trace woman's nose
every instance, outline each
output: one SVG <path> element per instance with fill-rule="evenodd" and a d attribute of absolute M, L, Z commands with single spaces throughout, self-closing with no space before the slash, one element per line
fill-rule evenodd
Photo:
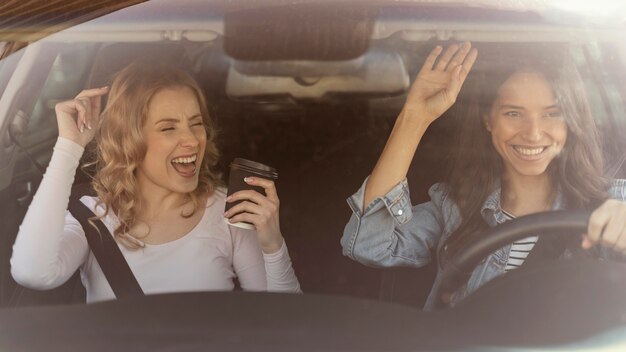
<path fill-rule="evenodd" d="M 191 129 L 188 128 L 181 131 L 180 142 L 181 146 L 188 147 L 194 147 L 198 145 L 200 141 L 198 137 Z"/>
<path fill-rule="evenodd" d="M 540 140 L 542 136 L 543 132 L 543 127 L 540 119 L 531 118 L 527 120 L 524 126 L 523 137 L 529 141 L 535 142 Z"/>

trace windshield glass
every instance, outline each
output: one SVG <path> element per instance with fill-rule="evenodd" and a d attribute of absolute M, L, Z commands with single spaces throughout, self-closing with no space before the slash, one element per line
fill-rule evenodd
<path fill-rule="evenodd" d="M 4 23 L 6 32 L 0 39 L 0 194 L 2 253 L 0 305 L 5 308 L 100 301 L 90 296 L 94 257 L 87 254 L 76 260 L 75 270 L 44 291 L 14 281 L 10 262 L 21 225 L 55 152 L 60 133 L 57 105 L 72 100 L 85 89 L 112 88 L 117 73 L 132 64 L 181 68 L 197 85 L 196 101 L 205 100 L 212 130 L 205 137 L 215 144 L 215 189 L 231 196 L 231 174 L 252 165 L 235 161 L 244 158 L 264 165 L 267 178 L 275 181 L 279 230 L 301 292 L 399 304 L 415 310 L 426 308 L 442 266 L 491 227 L 514 218 L 550 210 L 594 210 L 613 194 L 611 181 L 626 178 L 626 44 L 623 39 L 626 5 L 612 1 L 363 1 L 356 2 L 304 1 L 239 2 L 191 0 L 175 1 L 158 0 L 88 8 L 70 21 L 52 20 L 44 15 L 31 17 L 18 37 L 20 23 Z M 413 127 L 398 124 L 401 116 L 417 111 L 415 119 L 427 120 L 431 110 L 410 109 L 416 83 L 433 51 L 439 64 L 451 46 L 457 49 L 447 59 L 458 60 L 461 84 L 450 105 L 426 124 L 414 146 L 403 139 L 399 150 L 410 154 L 407 163 L 380 171 L 378 180 L 402 170 L 399 178 L 378 194 L 366 186 L 385 164 L 384 150 L 393 150 L 392 136 Z M 510 243 L 499 252 L 492 250 L 460 286 L 458 302 L 512 267 L 521 265 L 533 246 L 515 249 L 526 253 L 518 265 L 511 261 Z M 509 179 L 526 180 L 528 166 L 554 150 L 544 168 L 529 176 L 549 175 L 539 183 L 524 183 L 523 197 L 550 183 L 548 195 L 528 209 L 503 196 L 513 187 Z M 94 142 L 79 152 L 80 166 L 71 185 L 90 184 L 103 165 L 90 163 L 99 152 Z M 232 259 L 235 247 L 219 247 L 226 257 L 223 290 L 246 290 L 246 284 Z M 191 154 L 177 151 L 167 154 L 168 171 L 182 177 L 196 173 Z M 157 288 L 147 294 L 209 290 L 195 283 L 180 289 Z M 174 240 L 146 245 L 175 244 L 196 226 L 187 226 Z M 109 136 L 121 151 L 131 153 L 123 137 Z M 158 108 L 169 120 L 177 109 L 166 106 Z M 126 111 L 129 116 L 143 110 L 142 121 L 151 119 L 147 109 Z M 446 185 L 470 185 L 460 191 L 444 191 Z M 133 264 L 141 251 L 122 252 Z M 220 203 L 219 226 L 232 228 L 223 220 L 224 204 Z M 503 268 L 491 277 L 486 263 Z M 111 103 L 109 92 L 102 94 L 102 108 Z M 493 223 L 481 217 L 488 211 L 496 212 Z M 194 112 L 202 118 L 203 105 L 197 102 Z M 497 200 L 495 208 L 488 208 L 490 196 Z M 164 138 L 150 145 L 168 146 Z M 152 280 L 162 272 L 147 270 Z M 202 246 L 214 246 L 201 235 Z M 183 102 L 189 92 L 173 97 Z M 381 234 L 371 239 L 363 231 Z M 498 115 L 499 105 L 509 110 Z M 175 274 L 167 282 L 179 282 Z"/>

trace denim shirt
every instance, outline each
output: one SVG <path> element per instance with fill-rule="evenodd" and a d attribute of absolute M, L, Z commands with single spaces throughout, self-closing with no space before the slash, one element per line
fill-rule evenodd
<path fill-rule="evenodd" d="M 446 239 L 459 227 L 461 220 L 459 209 L 449 196 L 448 190 L 445 184 L 437 183 L 428 190 L 431 201 L 412 206 L 408 184 L 406 178 L 383 196 L 375 199 L 363 210 L 366 179 L 360 189 L 347 200 L 353 212 L 341 239 L 343 254 L 365 265 L 376 267 L 392 267 L 396 266 L 419 267 L 426 265 L 432 260 L 430 252 L 438 253 Z M 491 254 L 475 268 L 467 283 L 451 296 L 451 303 L 454 304 L 487 282 L 504 273 L 511 246 L 507 245 Z M 480 213 L 491 228 L 505 221 L 505 217 L 500 207 L 501 189 L 498 183 L 483 205 Z M 626 180 L 613 180 L 609 192 L 609 196 L 622 201 L 626 201 Z M 551 210 L 565 209 L 565 203 L 562 194 L 558 192 Z M 432 309 L 436 298 L 431 293 L 427 300 L 424 308 L 428 310 Z M 441 268 L 439 268 L 433 287 L 440 285 Z"/>

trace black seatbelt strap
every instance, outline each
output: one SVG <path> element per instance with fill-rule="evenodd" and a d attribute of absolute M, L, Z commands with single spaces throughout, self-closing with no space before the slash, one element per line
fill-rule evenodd
<path fill-rule="evenodd" d="M 142 290 L 126 261 L 113 237 L 101 220 L 93 218 L 92 222 L 97 226 L 99 233 L 88 220 L 96 215 L 77 198 L 71 198 L 68 207 L 70 212 L 79 222 L 83 229 L 90 248 L 93 253 L 115 295 L 118 299 L 128 297 L 145 295 Z"/>

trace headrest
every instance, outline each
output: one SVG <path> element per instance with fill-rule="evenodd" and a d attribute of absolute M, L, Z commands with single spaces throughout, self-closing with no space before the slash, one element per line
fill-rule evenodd
<path fill-rule="evenodd" d="M 170 64 L 177 67 L 185 69 L 191 65 L 185 51 L 184 47 L 177 43 L 116 43 L 102 46 L 95 56 L 95 60 L 85 88 L 95 88 L 110 85 L 115 74 L 128 65 L 133 62 L 138 61 L 149 63 L 153 63 Z"/>

